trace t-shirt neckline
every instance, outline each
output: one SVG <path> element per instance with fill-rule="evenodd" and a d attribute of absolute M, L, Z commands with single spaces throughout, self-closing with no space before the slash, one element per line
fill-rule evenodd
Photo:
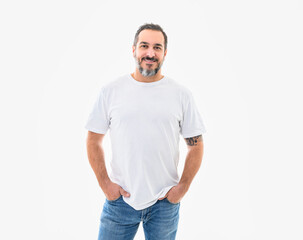
<path fill-rule="evenodd" d="M 168 78 L 165 76 L 159 80 L 158 81 L 150 82 L 141 82 L 134 79 L 131 74 L 126 75 L 128 76 L 129 80 L 135 84 L 142 86 L 149 87 L 149 86 L 153 86 L 161 84 Z"/>

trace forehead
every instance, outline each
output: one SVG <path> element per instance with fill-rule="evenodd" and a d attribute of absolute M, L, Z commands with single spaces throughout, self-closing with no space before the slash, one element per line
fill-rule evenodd
<path fill-rule="evenodd" d="M 142 31 L 141 31 L 138 37 L 138 44 L 143 41 L 144 42 L 148 42 L 150 44 L 162 44 L 163 47 L 164 45 L 164 37 L 161 31 L 158 31 L 146 29 Z"/>

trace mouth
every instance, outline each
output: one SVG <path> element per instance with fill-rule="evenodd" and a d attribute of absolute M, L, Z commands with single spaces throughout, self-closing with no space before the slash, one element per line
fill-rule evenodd
<path fill-rule="evenodd" d="M 144 58 L 143 61 L 147 63 L 145 64 L 152 64 L 157 61 L 155 60 L 149 60 Z"/>

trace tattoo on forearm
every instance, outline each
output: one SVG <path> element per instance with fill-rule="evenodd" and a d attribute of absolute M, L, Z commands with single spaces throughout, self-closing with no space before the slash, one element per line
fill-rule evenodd
<path fill-rule="evenodd" d="M 186 140 L 187 145 L 192 146 L 193 146 L 197 145 L 198 142 L 202 142 L 203 138 L 202 140 L 202 135 L 200 135 L 193 137 L 184 139 Z"/>

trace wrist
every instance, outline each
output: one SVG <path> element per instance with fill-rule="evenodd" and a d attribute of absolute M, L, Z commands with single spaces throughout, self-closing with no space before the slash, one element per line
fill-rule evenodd
<path fill-rule="evenodd" d="M 186 193 L 189 189 L 190 185 L 190 183 L 184 181 L 180 181 L 178 185 L 179 185 L 181 189 L 183 189 Z"/>
<path fill-rule="evenodd" d="M 99 183 L 99 185 L 103 191 L 104 192 L 106 192 L 108 187 L 110 184 L 111 180 L 109 178 L 106 178 L 102 179 Z"/>

